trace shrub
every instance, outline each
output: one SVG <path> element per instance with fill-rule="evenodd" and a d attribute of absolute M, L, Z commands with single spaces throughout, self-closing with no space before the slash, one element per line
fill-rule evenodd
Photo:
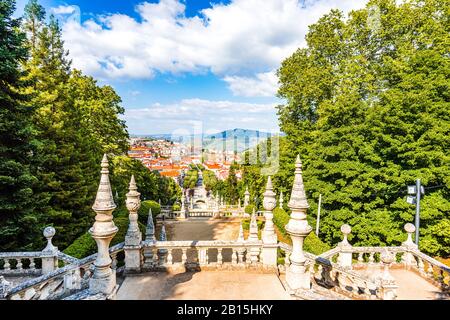
<path fill-rule="evenodd" d="M 172 206 L 172 210 L 175 211 L 180 211 L 181 210 L 181 206 L 179 204 L 175 204 Z"/>
<path fill-rule="evenodd" d="M 154 218 L 161 213 L 161 208 L 158 202 L 151 200 L 141 201 L 141 206 L 138 213 L 138 220 L 145 225 L 147 224 L 149 209 L 153 210 L 152 211 L 152 214 Z"/>
<path fill-rule="evenodd" d="M 88 256 L 97 252 L 97 246 L 95 241 L 90 234 L 86 232 L 75 240 L 71 245 L 66 248 L 63 252 L 69 255 L 79 259 Z M 119 230 L 112 240 L 110 246 L 113 246 L 117 244 L 125 241 L 125 237 L 128 229 L 129 220 L 127 216 L 120 216 L 113 219 L 115 224 Z M 139 222 L 138 222 L 141 232 L 145 235 L 145 225 Z"/>
<path fill-rule="evenodd" d="M 329 250 L 330 250 L 330 246 L 320 240 L 314 233 L 310 233 L 304 242 L 304 247 L 303 245 L 304 250 L 317 255 Z M 288 236 L 288 234 L 285 229 L 285 227 L 288 222 L 290 218 L 289 214 L 283 209 L 276 207 L 273 212 L 273 221 L 276 226 L 282 234 Z"/>
<path fill-rule="evenodd" d="M 247 205 L 244 210 L 246 211 L 244 212 L 251 215 L 253 213 L 253 209 L 257 210 L 256 209 L 255 206 L 251 204 L 249 205 Z"/>

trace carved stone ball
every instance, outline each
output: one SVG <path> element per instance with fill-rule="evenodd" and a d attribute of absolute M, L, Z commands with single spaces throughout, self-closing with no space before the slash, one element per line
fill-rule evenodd
<path fill-rule="evenodd" d="M 342 233 L 347 235 L 351 233 L 351 227 L 347 224 L 343 224 L 345 225 L 342 225 L 340 229 Z"/>
<path fill-rule="evenodd" d="M 408 224 L 405 224 L 404 229 L 407 233 L 412 233 L 416 231 L 416 226 L 415 228 L 414 224 L 410 223 L 406 223 Z"/>
<path fill-rule="evenodd" d="M 55 235 L 56 231 L 54 227 L 48 226 L 50 227 L 46 227 L 43 232 L 44 237 L 48 239 L 53 237 Z"/>

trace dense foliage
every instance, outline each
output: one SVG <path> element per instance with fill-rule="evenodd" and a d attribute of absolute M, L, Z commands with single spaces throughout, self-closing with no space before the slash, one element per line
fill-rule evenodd
<path fill-rule="evenodd" d="M 47 225 L 53 225 L 57 231 L 54 241 L 62 250 L 67 247 L 78 237 L 84 234 L 92 224 L 94 217 L 92 207 L 100 176 L 100 161 L 104 153 L 108 154 L 110 162 L 110 177 L 116 204 L 122 209 L 130 178 L 134 174 L 143 200 L 160 200 L 164 203 L 173 203 L 180 191 L 173 180 L 162 177 L 156 172 L 151 172 L 140 162 L 127 157 L 129 135 L 124 122 L 118 117 L 124 113 L 120 98 L 111 86 L 99 86 L 93 78 L 73 69 L 63 42 L 59 24 L 51 15 L 47 22 L 44 8 L 35 0 L 30 0 L 26 7 L 23 21 L 11 18 L 14 8 L 14 0 L 0 1 L 0 95 L 1 111 L 0 134 L 0 251 L 43 249 L 42 229 Z"/>

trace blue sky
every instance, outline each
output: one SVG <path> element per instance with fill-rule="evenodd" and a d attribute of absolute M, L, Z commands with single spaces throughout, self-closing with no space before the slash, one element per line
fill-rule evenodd
<path fill-rule="evenodd" d="M 73 61 L 73 66 L 98 79 L 99 83 L 112 85 L 122 98 L 126 112 L 124 116 L 131 134 L 179 133 L 212 133 L 226 129 L 243 128 L 279 132 L 275 106 L 283 102 L 275 96 L 278 86 L 276 71 L 283 59 L 290 56 L 296 49 L 305 45 L 304 37 L 310 24 L 334 7 L 346 12 L 363 7 L 366 0 L 241 0 L 219 1 L 187 0 L 157 0 L 153 1 L 119 0 L 110 1 L 100 0 L 39 0 L 49 14 L 53 12 L 62 23 L 63 39 Z M 16 16 L 21 16 L 27 0 L 18 0 Z"/>

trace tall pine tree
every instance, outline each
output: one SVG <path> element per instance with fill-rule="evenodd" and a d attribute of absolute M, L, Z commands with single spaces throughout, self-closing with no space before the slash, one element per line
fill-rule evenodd
<path fill-rule="evenodd" d="M 11 18 L 15 8 L 15 2 L 11 0 L 2 0 L 0 4 L 0 134 L 0 251 L 32 248 L 35 243 L 35 236 L 39 231 L 39 220 L 35 212 L 34 194 L 33 189 L 37 180 L 30 170 L 30 165 L 36 150 L 33 138 L 33 129 L 31 119 L 33 110 L 27 103 L 28 97 L 22 93 L 25 85 L 21 78 L 23 74 L 19 64 L 27 58 L 26 40 L 25 35 L 19 30 L 20 20 Z"/>

